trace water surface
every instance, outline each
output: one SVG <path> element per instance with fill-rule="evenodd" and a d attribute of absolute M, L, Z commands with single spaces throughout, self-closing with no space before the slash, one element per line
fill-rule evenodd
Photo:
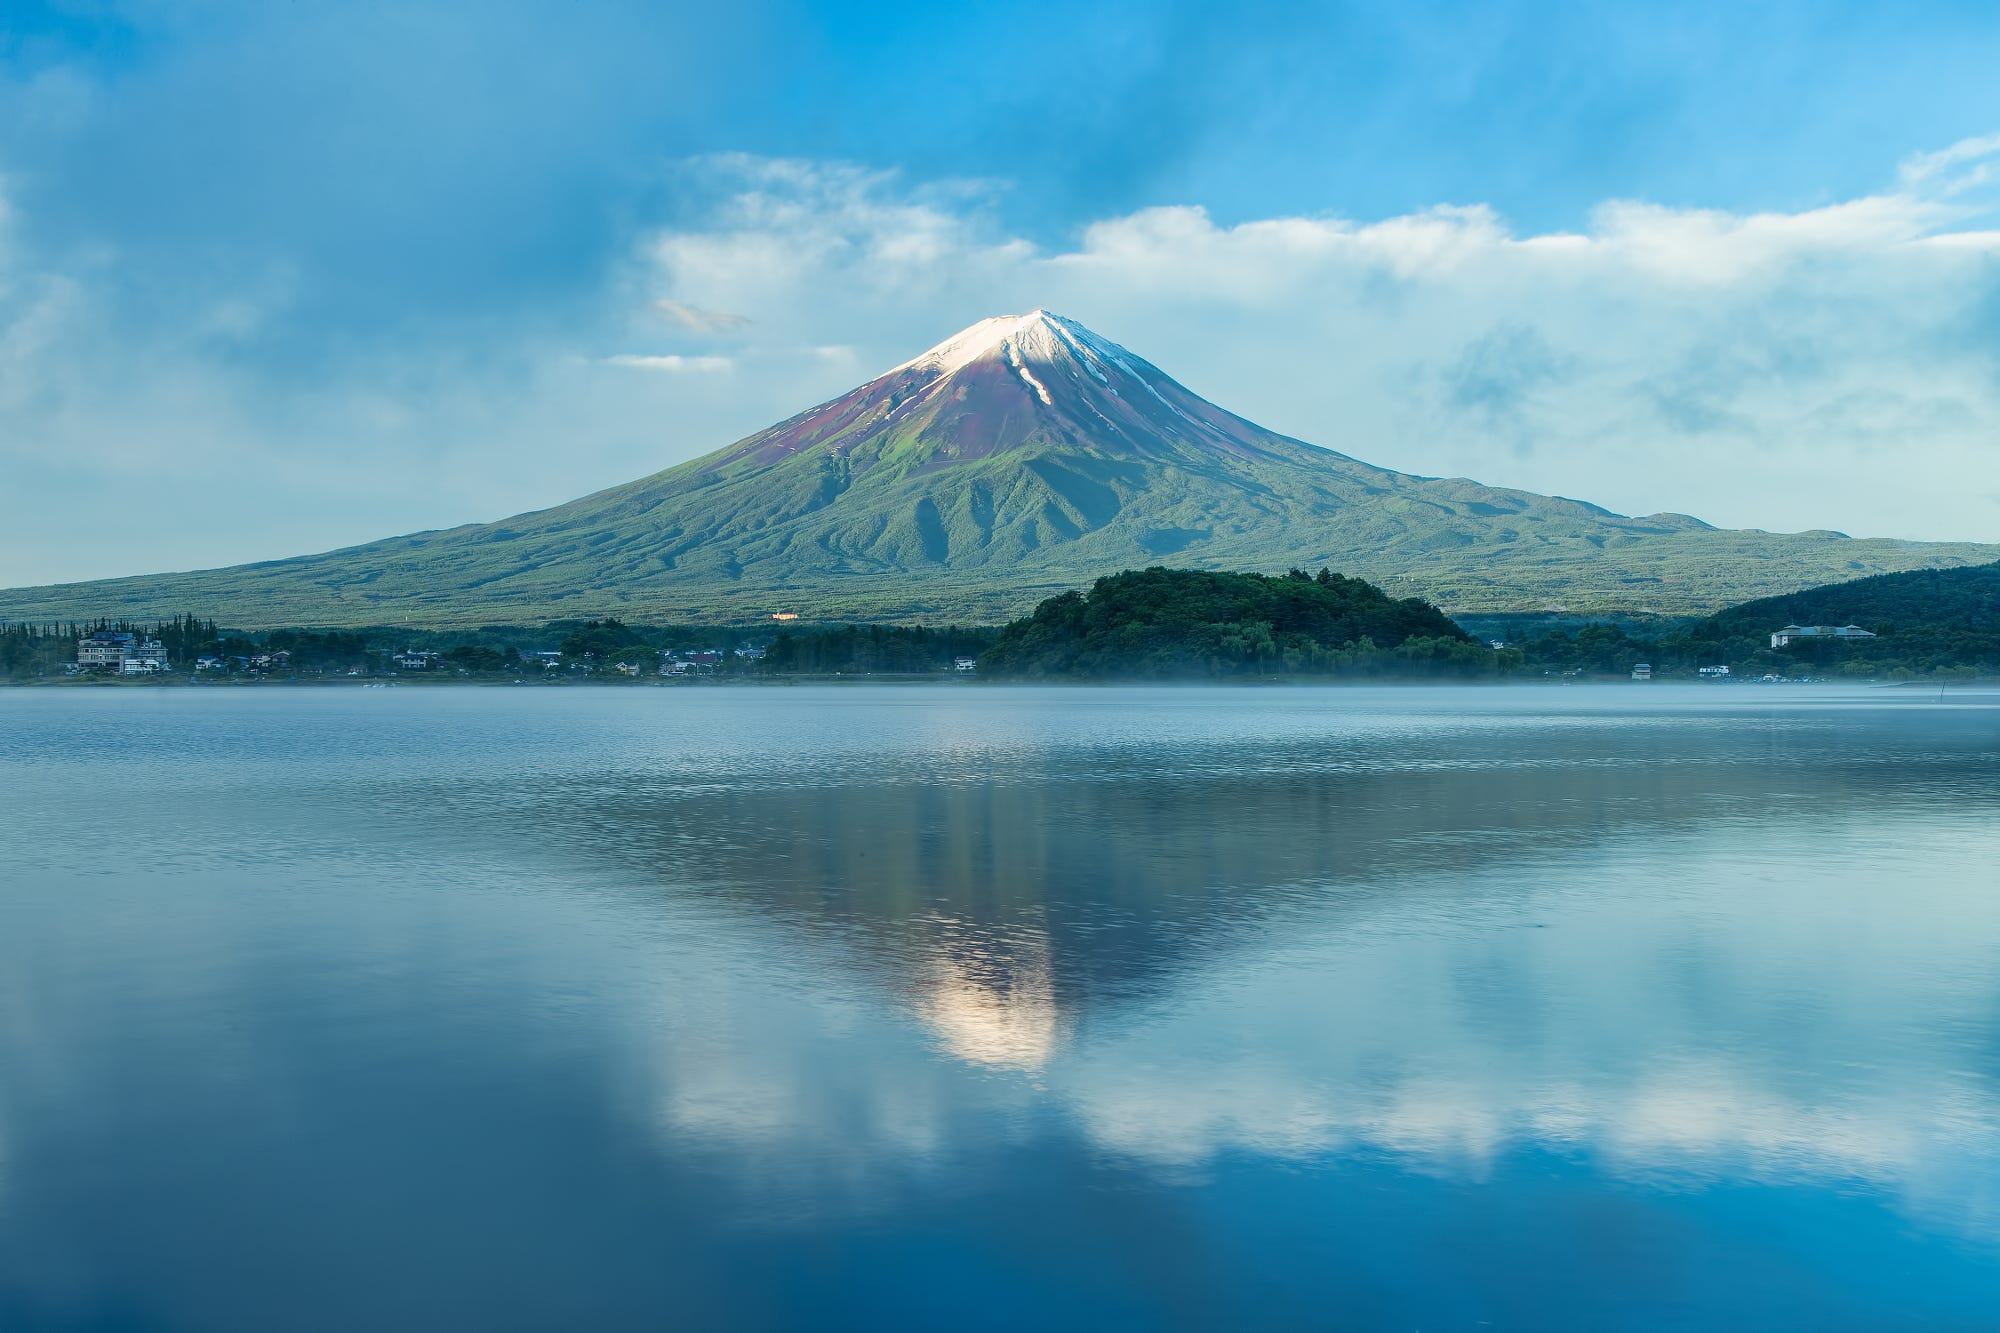
<path fill-rule="evenodd" d="M 931 688 L 0 690 L 0 1327 L 34 1328 L 1246 1327 L 1991 1326 L 2000 1298 L 2000 696 L 1966 692 L 1636 687 L 1500 690 L 1013 690 L 956 684 Z"/>

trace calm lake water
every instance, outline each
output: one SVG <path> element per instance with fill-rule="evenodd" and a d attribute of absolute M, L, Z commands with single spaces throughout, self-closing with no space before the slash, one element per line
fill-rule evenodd
<path fill-rule="evenodd" d="M 1014 690 L 973 686 L 885 688 L 0 690 L 0 1328 L 577 1329 L 752 1327 L 1993 1327 L 2000 1301 L 2000 694 L 1736 688 Z"/>

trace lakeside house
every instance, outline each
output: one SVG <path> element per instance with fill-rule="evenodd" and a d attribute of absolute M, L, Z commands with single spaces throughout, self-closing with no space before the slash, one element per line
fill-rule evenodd
<path fill-rule="evenodd" d="M 128 675 L 152 674 L 169 670 L 169 662 L 162 643 L 154 639 L 142 639 L 130 632 L 98 631 L 80 639 L 77 652 L 77 667 Z"/>
<path fill-rule="evenodd" d="M 675 678 L 716 674 L 720 654 L 695 653 L 686 655 L 664 654 L 659 671 L 660 676 Z"/>
<path fill-rule="evenodd" d="M 1795 643 L 1868 639 L 1878 637 L 1873 633 L 1852 624 L 1841 626 L 1802 626 L 1793 624 L 1786 626 L 1770 635 L 1770 646 L 1775 649 Z"/>
<path fill-rule="evenodd" d="M 1703 678 L 1716 679 L 1729 677 L 1731 673 L 1730 667 L 1726 665 L 1718 665 L 1698 667 L 1698 676 Z"/>
<path fill-rule="evenodd" d="M 721 648 L 698 650 L 660 650 L 660 660 L 659 675 L 675 677 L 716 673 L 729 655 Z M 748 655 L 739 648 L 735 656 L 743 657 Z M 761 657 L 761 649 L 756 655 Z"/>
<path fill-rule="evenodd" d="M 1652 677 L 1652 666 L 1648 663 L 1639 663 L 1634 665 L 1631 674 L 1631 678 L 1636 681 L 1650 681 Z"/>
<path fill-rule="evenodd" d="M 399 669 L 410 670 L 431 670 L 436 668 L 441 660 L 441 654 L 434 651 L 412 649 L 393 655 L 392 661 Z"/>
<path fill-rule="evenodd" d="M 972 672 L 976 670 L 976 659 L 969 657 L 955 657 L 953 663 L 954 670 L 958 672 Z"/>

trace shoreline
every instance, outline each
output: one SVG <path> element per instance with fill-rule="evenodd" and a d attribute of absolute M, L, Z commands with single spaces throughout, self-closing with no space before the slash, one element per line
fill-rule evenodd
<path fill-rule="evenodd" d="M 65 677 L 0 681 L 0 690 L 169 690 L 465 688 L 606 689 L 634 690 L 742 688 L 759 689 L 834 685 L 873 689 L 912 686 L 1106 688 L 1141 686 L 1169 688 L 1527 688 L 1558 689 L 1579 686 L 1631 686 L 1635 691 L 1658 685 L 1711 689 L 1801 687 L 1837 687 L 1916 690 L 2000 688 L 2000 676 L 1960 679 L 1918 678 L 1891 681 L 1877 678 L 1764 680 L 1747 678 L 1724 680 L 1666 677 L 1640 682 L 1618 674 L 1552 678 L 1527 676 L 1510 678 L 1357 676 L 1083 677 L 975 677 L 958 673 L 835 673 L 692 680 L 616 680 L 600 678 L 548 680 L 467 677 L 453 678 L 278 678 L 207 681 L 156 677 L 84 679 Z"/>

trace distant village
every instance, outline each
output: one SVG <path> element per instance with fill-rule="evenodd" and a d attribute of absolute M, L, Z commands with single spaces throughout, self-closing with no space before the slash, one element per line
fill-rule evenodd
<path fill-rule="evenodd" d="M 1769 646 L 1775 650 L 1789 647 L 1795 644 L 1805 645 L 1877 638 L 1874 633 L 1853 625 L 1837 626 L 1803 626 L 1792 624 L 1770 633 Z M 1731 666 L 1723 664 L 1697 666 L 1695 674 L 1698 680 L 1715 681 L 1734 679 Z M 1652 663 L 1640 662 L 1633 665 L 1630 675 L 1634 681 L 1650 681 L 1655 677 Z M 1772 671 L 1753 678 L 1759 682 L 1770 683 L 1794 679 Z"/>
<path fill-rule="evenodd" d="M 176 665 L 162 640 L 133 630 L 97 630 L 78 636 L 74 662 L 65 665 L 64 674 L 74 677 L 153 677 L 182 671 L 198 678 L 327 676 L 359 678 L 408 674 L 430 678 L 501 674 L 547 678 L 580 677 L 683 680 L 759 671 L 771 652 L 766 643 L 692 649 L 623 650 L 614 656 L 591 651 L 542 648 L 447 650 L 416 648 L 364 650 L 368 662 L 333 667 L 317 662 L 294 662 L 294 652 L 284 648 L 233 654 L 202 654 Z M 976 672 L 977 658 L 959 655 L 935 663 L 932 671 L 966 675 Z"/>
<path fill-rule="evenodd" d="M 336 679 L 510 677 L 517 680 L 581 679 L 690 681 L 715 677 L 796 674 L 974 675 L 978 658 L 968 653 L 951 653 L 936 643 L 912 661 L 907 652 L 891 661 L 848 649 L 844 654 L 800 653 L 798 644 L 813 641 L 811 633 L 786 629 L 777 643 L 754 642 L 693 648 L 652 648 L 629 644 L 610 652 L 582 646 L 574 639 L 563 648 L 460 646 L 444 649 L 367 647 L 350 650 L 345 661 L 330 663 L 322 652 L 297 661 L 291 648 L 237 643 L 250 651 L 198 653 L 177 664 L 162 638 L 134 629 L 100 629 L 76 634 L 74 660 L 63 664 L 61 674 L 83 678 L 177 676 L 193 680 Z M 1664 673 L 1698 681 L 1771 683 L 1812 679 L 1807 675 L 1777 671 L 1740 672 L 1720 663 L 1658 674 L 1651 662 L 1638 661 L 1615 672 L 1644 683 Z M 1877 634 L 1853 624 L 1836 626 L 1787 624 L 1768 633 L 1771 650 L 1875 639 Z M 945 632 L 850 627 L 822 633 L 822 637 L 893 636 L 944 637 Z M 1578 666 L 1547 666 L 1531 673 L 1559 679 L 1600 678 L 1607 672 Z M 1510 646 L 1495 639 L 1487 645 L 1497 651 Z M 786 660 L 771 661 L 774 646 Z"/>

